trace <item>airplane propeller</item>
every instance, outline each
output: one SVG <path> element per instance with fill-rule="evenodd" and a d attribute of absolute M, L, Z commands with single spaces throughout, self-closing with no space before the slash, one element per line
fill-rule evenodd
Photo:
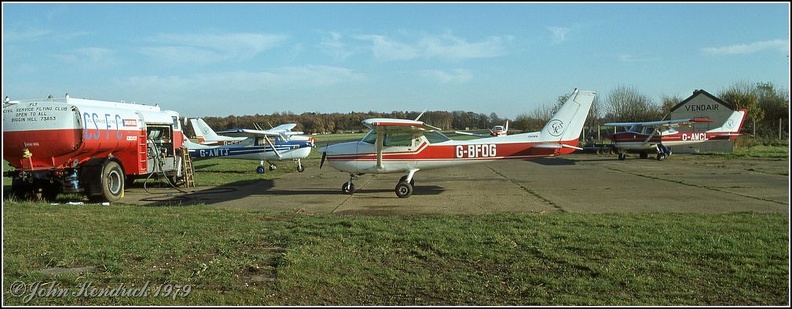
<path fill-rule="evenodd" d="M 326 151 L 323 151 L 322 153 L 322 157 L 321 157 L 319 169 L 321 169 L 325 161 L 326 157 Z M 326 150 L 329 145 L 329 141 L 324 148 L 325 148 Z"/>

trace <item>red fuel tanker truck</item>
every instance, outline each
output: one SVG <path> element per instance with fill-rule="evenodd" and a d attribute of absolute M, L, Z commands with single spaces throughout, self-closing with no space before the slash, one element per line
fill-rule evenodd
<path fill-rule="evenodd" d="M 130 103 L 71 98 L 67 95 L 61 99 L 20 100 L 12 101 L 6 98 L 3 107 L 3 158 L 16 170 L 3 173 L 12 178 L 11 192 L 19 198 L 37 197 L 52 200 L 61 192 L 86 194 L 90 200 L 116 202 L 123 198 L 125 183 L 159 173 L 174 181 L 182 178 L 183 166 L 183 136 L 178 113 L 170 110 L 162 110 L 157 106 Z"/>

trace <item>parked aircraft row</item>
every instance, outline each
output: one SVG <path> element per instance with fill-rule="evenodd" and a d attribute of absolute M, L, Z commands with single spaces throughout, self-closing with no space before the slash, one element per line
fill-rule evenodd
<path fill-rule="evenodd" d="M 185 145 L 189 150 L 190 157 L 197 159 L 212 158 L 225 158 L 259 160 L 261 164 L 256 168 L 257 173 L 265 173 L 266 169 L 263 162 L 268 162 L 270 171 L 277 168 L 270 160 L 293 160 L 297 162 L 297 172 L 303 172 L 304 168 L 300 161 L 310 155 L 311 150 L 315 145 L 315 138 L 297 131 L 291 131 L 297 124 L 283 124 L 271 129 L 263 129 L 259 126 L 255 129 L 234 129 L 216 132 L 200 118 L 191 120 L 192 126 L 200 143 L 194 143 L 185 138 Z"/>
<path fill-rule="evenodd" d="M 331 144 L 318 149 L 322 153 L 320 168 L 326 163 L 335 169 L 349 174 L 349 180 L 341 185 L 341 191 L 348 194 L 355 193 L 354 179 L 362 174 L 404 173 L 393 190 L 399 198 L 409 197 L 413 192 L 416 172 L 420 171 L 466 164 L 484 163 L 499 160 L 521 160 L 560 156 L 579 150 L 578 141 L 596 92 L 575 90 L 540 131 L 507 135 L 508 125 L 495 127 L 486 137 L 468 140 L 453 140 L 441 133 L 441 129 L 417 120 L 385 118 L 364 119 L 361 123 L 370 130 L 360 141 Z M 191 119 L 200 143 L 186 142 L 192 158 L 206 158 L 211 157 L 253 159 L 261 162 L 256 172 L 264 173 L 264 162 L 271 160 L 296 160 L 301 173 L 304 169 L 299 160 L 308 156 L 315 145 L 315 138 L 292 130 L 296 124 L 285 124 L 266 130 L 260 128 L 227 130 L 216 133 L 200 119 Z M 703 132 L 695 133 L 675 131 L 674 127 L 713 120 L 699 118 L 638 122 L 608 123 L 604 125 L 630 128 L 625 131 L 611 134 L 612 146 L 619 151 L 619 159 L 624 161 L 626 152 L 640 152 L 642 158 L 648 157 L 648 152 L 656 152 L 659 161 L 671 154 L 669 146 L 704 142 L 710 140 L 734 139 L 739 133 L 746 111 L 741 110 L 734 112 L 721 127 Z"/>

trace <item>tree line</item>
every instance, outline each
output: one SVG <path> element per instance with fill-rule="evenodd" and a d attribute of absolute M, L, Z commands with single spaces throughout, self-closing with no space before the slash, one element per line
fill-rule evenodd
<path fill-rule="evenodd" d="M 216 131 L 234 128 L 253 128 L 257 125 L 267 129 L 285 123 L 296 123 L 297 127 L 293 130 L 304 132 L 308 134 L 347 133 L 363 132 L 366 128 L 361 124 L 362 120 L 370 118 L 382 118 L 415 119 L 420 116 L 419 120 L 440 128 L 444 130 L 472 130 L 490 128 L 497 124 L 502 124 L 507 120 L 499 117 L 495 113 L 487 114 L 462 111 L 427 111 L 423 112 L 409 111 L 375 112 L 371 111 L 368 112 L 332 113 L 321 113 L 308 112 L 300 114 L 295 114 L 291 112 L 237 116 L 232 115 L 225 117 L 203 117 L 204 121 Z M 190 125 L 185 128 L 188 135 L 195 136 Z"/>
<path fill-rule="evenodd" d="M 202 117 L 216 131 L 234 128 L 254 128 L 256 124 L 266 129 L 285 123 L 297 123 L 296 130 L 311 134 L 363 132 L 362 120 L 369 118 L 381 118 L 415 119 L 420 115 L 420 120 L 444 130 L 475 130 L 488 129 L 496 125 L 503 125 L 508 119 L 510 131 L 539 131 L 570 94 L 559 96 L 554 104 L 537 106 L 532 111 L 518 115 L 515 119 L 500 118 L 496 113 L 485 114 L 468 111 L 426 111 L 422 113 L 413 111 L 329 113 L 318 113 L 310 112 L 295 114 L 291 112 L 237 116 L 231 115 L 224 117 Z M 738 109 L 748 109 L 748 117 L 742 131 L 755 136 L 778 139 L 779 135 L 789 137 L 789 95 L 787 90 L 779 89 L 770 83 L 755 83 L 739 82 L 713 94 L 720 99 L 733 105 Z M 621 85 L 606 93 L 599 93 L 594 102 L 587 118 L 586 126 L 595 127 L 606 122 L 649 121 L 667 118 L 671 109 L 687 97 L 663 95 L 656 101 L 637 90 L 634 86 Z M 185 130 L 189 136 L 195 136 L 190 125 Z"/>

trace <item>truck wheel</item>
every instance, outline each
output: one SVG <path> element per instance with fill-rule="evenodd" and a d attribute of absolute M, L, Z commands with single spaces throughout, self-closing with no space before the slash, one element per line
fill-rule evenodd
<path fill-rule="evenodd" d="M 12 180 L 11 191 L 13 196 L 19 200 L 30 200 L 34 195 L 33 186 L 30 184 L 15 176 Z"/>
<path fill-rule="evenodd" d="M 62 188 L 60 184 L 56 182 L 57 183 L 47 183 L 42 185 L 42 197 L 45 201 L 52 202 L 57 200 L 57 196 L 61 193 L 61 188 Z"/>
<path fill-rule="evenodd" d="M 102 176 L 101 180 L 102 194 L 105 200 L 109 202 L 117 202 L 123 197 L 125 176 L 123 171 L 118 163 L 114 161 L 109 161 L 104 166 L 102 170 Z"/>

